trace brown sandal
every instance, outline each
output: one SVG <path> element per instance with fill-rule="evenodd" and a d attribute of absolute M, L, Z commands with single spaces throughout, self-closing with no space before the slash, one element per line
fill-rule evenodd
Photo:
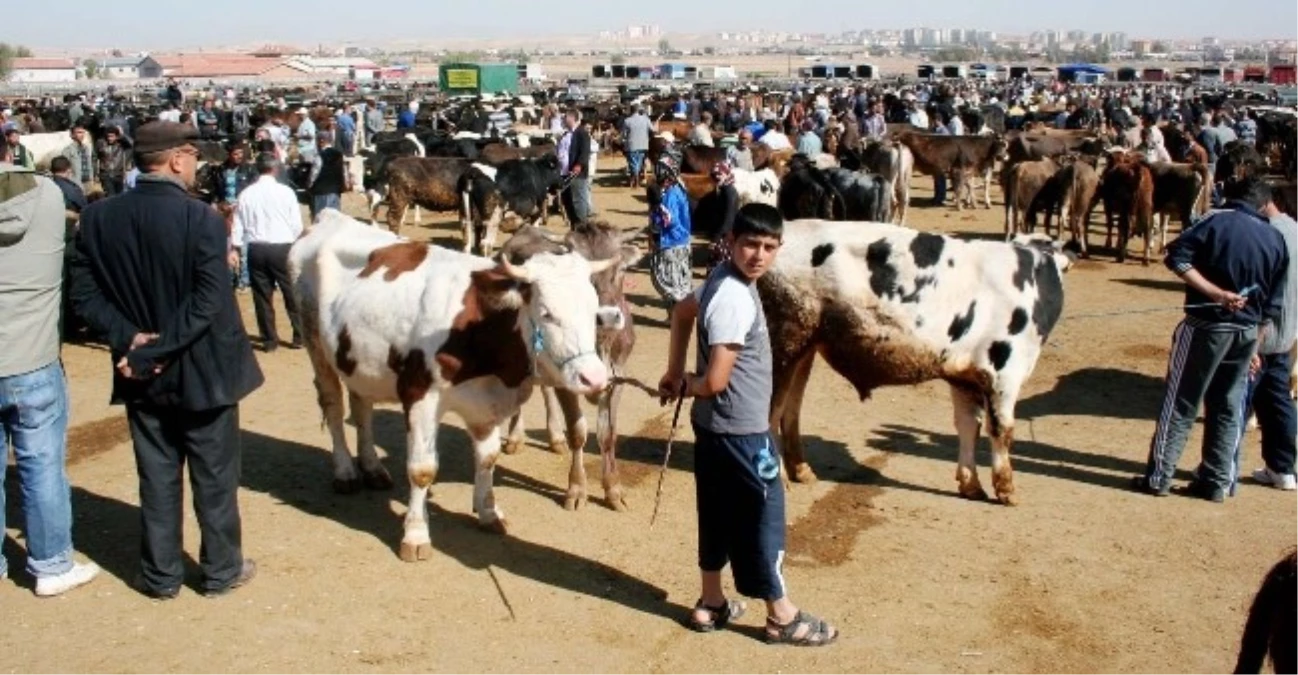
<path fill-rule="evenodd" d="M 797 646 L 826 646 L 835 642 L 839 635 L 839 631 L 820 619 L 808 613 L 799 610 L 793 620 L 786 624 L 780 624 L 772 617 L 767 617 L 767 629 L 764 634 L 767 644 L 787 644 Z M 800 629 L 806 627 L 806 632 L 800 637 L 795 637 Z M 773 634 L 770 629 L 774 629 L 778 632 Z"/>

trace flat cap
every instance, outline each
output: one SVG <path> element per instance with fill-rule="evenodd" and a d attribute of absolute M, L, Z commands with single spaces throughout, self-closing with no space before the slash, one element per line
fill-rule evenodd
<path fill-rule="evenodd" d="M 137 130 L 135 140 L 134 149 L 136 153 L 145 154 L 163 151 L 190 144 L 199 138 L 199 132 L 193 125 L 167 121 L 153 121 L 143 125 Z"/>

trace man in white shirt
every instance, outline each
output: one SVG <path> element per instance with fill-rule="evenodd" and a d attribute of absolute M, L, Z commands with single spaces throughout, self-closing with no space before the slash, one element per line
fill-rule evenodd
<path fill-rule="evenodd" d="M 167 121 L 179 123 L 181 112 L 173 103 L 168 102 L 164 107 L 164 110 L 159 113 L 158 118 L 161 121 Z"/>
<path fill-rule="evenodd" d="M 285 306 L 293 332 L 293 338 L 288 348 L 299 349 L 302 345 L 302 332 L 296 304 L 289 282 L 287 260 L 290 247 L 303 231 L 301 211 L 294 192 L 276 179 L 279 163 L 272 154 L 262 153 L 255 159 L 260 178 L 240 193 L 234 216 L 232 243 L 236 250 L 244 243 L 248 243 L 248 256 L 255 313 L 262 342 L 262 350 L 267 353 L 275 351 L 279 345 L 273 299 L 275 286 L 282 292 Z"/>
<path fill-rule="evenodd" d="M 786 134 L 780 130 L 778 123 L 774 120 L 767 120 L 764 124 L 766 131 L 762 136 L 759 142 L 767 146 L 773 151 L 783 150 L 792 148 L 792 143 Z"/>

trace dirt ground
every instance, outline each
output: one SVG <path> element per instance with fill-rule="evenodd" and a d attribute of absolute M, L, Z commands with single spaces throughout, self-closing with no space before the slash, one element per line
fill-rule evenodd
<path fill-rule="evenodd" d="M 1296 539 L 1295 496 L 1246 483 L 1238 497 L 1221 506 L 1177 496 L 1159 500 L 1126 491 L 1127 478 L 1141 469 L 1156 415 L 1181 285 L 1163 267 L 1115 263 L 1103 253 L 1067 274 L 1064 317 L 1022 395 L 1014 456 L 1021 506 L 966 502 L 955 494 L 956 441 L 947 387 L 940 383 L 882 390 L 864 404 L 823 364 L 817 365 L 804 407 L 809 461 L 822 480 L 788 492 L 789 548 L 785 575 L 795 602 L 841 626 L 842 638 L 828 650 L 769 647 L 760 642 L 761 611 L 756 607 L 731 630 L 709 635 L 693 634 L 678 623 L 697 597 L 691 433 L 685 425 L 673 455 L 657 526 L 648 527 L 671 412 L 636 390 L 623 396 L 619 452 L 631 510 L 616 514 L 602 503 L 593 438 L 586 451 L 593 501 L 575 513 L 561 509 L 568 462 L 544 449 L 540 395 L 527 404 L 533 442 L 522 454 L 501 457 L 496 474 L 498 504 L 511 516 L 509 536 L 481 533 L 471 513 L 471 451 L 459 419 L 449 418 L 438 438 L 443 468 L 430 499 L 433 559 L 408 565 L 396 557 L 405 498 L 403 422 L 393 406 L 376 410 L 377 438 L 399 487 L 391 492 L 336 496 L 307 356 L 298 350 L 258 356 L 268 382 L 242 404 L 244 546 L 261 570 L 253 584 L 222 599 L 206 600 L 191 589 L 172 602 L 152 602 L 127 587 L 138 568 L 137 482 L 122 410 L 108 406 L 109 355 L 91 346 L 64 349 L 73 410 L 69 441 L 77 549 L 106 570 L 95 583 L 59 599 L 36 599 L 23 569 L 17 491 L 11 478 L 6 551 L 16 578 L 0 586 L 0 604 L 8 621 L 0 647 L 10 671 L 438 671 L 853 672 L 1223 671 L 1232 667 L 1246 608 L 1264 573 Z M 655 383 L 665 363 L 664 313 L 642 271 L 635 271 L 632 293 L 639 339 L 629 373 Z M 916 176 L 911 226 L 958 235 L 993 236 L 1002 229 L 1000 207 L 963 213 L 928 206 L 932 180 Z M 643 198 L 615 185 L 620 159 L 606 158 L 594 199 L 600 216 L 629 229 L 645 223 Z M 459 245 L 451 214 L 427 214 L 408 234 Z M 1169 311 L 1087 319 L 1081 314 L 1155 307 Z M 186 550 L 197 560 L 198 537 L 192 514 L 187 519 Z M 1246 469 L 1258 467 L 1258 435 L 1247 435 Z M 239 295 L 246 325 L 255 332 L 250 295 Z M 1182 466 L 1197 462 L 1200 432 L 1196 429 Z M 989 475 L 986 440 L 978 451 L 984 481 Z"/>

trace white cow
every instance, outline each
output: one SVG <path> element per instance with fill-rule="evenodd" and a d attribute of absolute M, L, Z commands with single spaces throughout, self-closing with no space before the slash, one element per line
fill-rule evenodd
<path fill-rule="evenodd" d="M 786 223 L 783 247 L 772 270 L 758 282 L 770 334 L 775 378 L 771 408 L 771 429 L 778 432 L 787 474 L 800 482 L 816 478 L 805 461 L 799 430 L 802 399 L 816 354 L 852 383 L 863 400 L 877 387 L 941 379 L 950 383 L 960 444 L 956 479 L 961 496 L 985 499 L 974 464 L 980 413 L 983 409 L 992 444 L 993 487 L 999 500 L 1010 505 L 1016 502 L 1009 453 L 1013 437 L 1014 409 L 1021 387 L 1032 372 L 1044 341 L 1060 316 L 1064 298 L 1061 275 L 1072 260 L 1051 247 L 984 241 L 966 241 L 881 223 L 807 220 Z"/>
<path fill-rule="evenodd" d="M 740 207 L 750 203 L 759 203 L 773 206 L 777 205 L 780 180 L 774 171 L 770 168 L 754 171 L 732 168 L 733 184 L 738 196 L 738 203 Z"/>
<path fill-rule="evenodd" d="M 32 154 L 35 167 L 40 170 L 47 170 L 51 160 L 62 153 L 72 142 L 69 130 L 56 132 L 39 133 L 23 135 L 20 141 L 28 150 Z"/>
<path fill-rule="evenodd" d="M 406 416 L 410 498 L 399 555 L 406 561 L 426 559 L 431 551 L 425 504 L 439 464 L 435 442 L 438 425 L 448 411 L 464 419 L 476 459 L 473 505 L 482 526 L 503 533 L 506 526 L 502 510 L 496 506 L 492 485 L 502 425 L 514 415 L 538 383 L 589 395 L 605 388 L 609 371 L 596 352 L 596 322 L 615 323 L 622 318 L 618 307 L 600 307 L 590 277 L 619 260 L 590 262 L 573 251 L 537 254 L 522 264 L 498 263 L 422 243 L 406 241 L 328 208 L 313 227 L 291 247 L 289 258 L 290 275 L 299 305 L 320 404 L 333 441 L 334 490 L 353 493 L 363 483 L 377 490 L 393 484 L 374 451 L 371 416 L 373 402 L 401 402 Z M 358 438 L 359 473 L 347 448 L 343 424 L 342 385 L 346 385 Z"/>

